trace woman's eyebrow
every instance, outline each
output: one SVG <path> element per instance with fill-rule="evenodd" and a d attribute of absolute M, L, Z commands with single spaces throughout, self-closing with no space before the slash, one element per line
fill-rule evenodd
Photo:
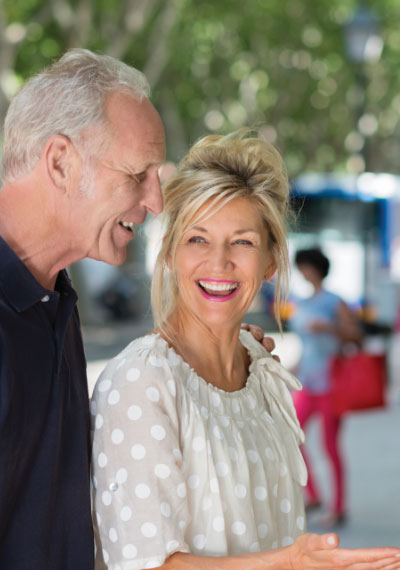
<path fill-rule="evenodd" d="M 239 235 L 247 233 L 253 233 L 259 235 L 260 233 L 259 231 L 252 228 L 245 228 L 241 229 L 238 229 L 233 231 L 234 234 L 239 234 Z M 209 233 L 207 229 L 200 226 L 193 226 L 187 231 L 196 231 L 204 233 Z"/>
<path fill-rule="evenodd" d="M 200 226 L 194 226 L 190 228 L 186 231 L 196 231 L 206 233 L 208 233 L 208 231 L 207 229 Z"/>
<path fill-rule="evenodd" d="M 243 229 L 239 229 L 233 232 L 236 234 L 252 233 L 256 234 L 260 234 L 260 232 L 259 231 L 252 228 L 247 228 Z"/>

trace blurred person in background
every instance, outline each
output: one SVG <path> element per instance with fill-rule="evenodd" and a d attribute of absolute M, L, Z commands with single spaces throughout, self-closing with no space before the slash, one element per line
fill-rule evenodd
<path fill-rule="evenodd" d="M 297 300 L 295 310 L 289 321 L 290 328 L 300 336 L 302 343 L 302 353 L 296 374 L 303 386 L 303 390 L 293 394 L 295 408 L 301 427 L 305 429 L 310 418 L 316 414 L 322 425 L 323 445 L 331 466 L 333 487 L 328 513 L 319 522 L 329 528 L 345 522 L 347 509 L 346 505 L 344 464 L 339 443 L 341 420 L 333 411 L 331 380 L 331 365 L 333 357 L 339 353 L 343 342 L 359 342 L 361 338 L 361 328 L 352 312 L 339 296 L 326 290 L 322 283 L 328 274 L 330 264 L 328 258 L 317 248 L 297 250 L 295 257 L 295 264 L 303 276 L 313 287 L 312 297 Z M 306 488 L 306 510 L 309 512 L 322 506 L 321 497 L 310 464 L 303 446 L 302 448 L 308 471 L 308 480 Z"/>
<path fill-rule="evenodd" d="M 241 321 L 264 280 L 268 280 L 277 270 L 278 280 L 275 309 L 279 309 L 279 286 L 287 281 L 288 261 L 285 227 L 289 186 L 282 158 L 272 146 L 246 131 L 226 136 L 207 136 L 194 145 L 164 189 L 165 231 L 153 278 L 153 307 L 157 328 L 152 333 L 132 341 L 104 370 L 95 387 L 92 404 L 94 437 L 92 461 L 95 517 L 100 539 L 97 551 L 97 568 L 132 570 L 160 567 L 167 569 L 253 569 L 260 568 L 297 570 L 342 568 L 362 570 L 394 568 L 400 549 L 339 549 L 337 535 L 304 534 L 304 507 L 301 487 L 306 484 L 306 470 L 299 446 L 303 439 L 289 390 L 301 389 L 299 382 L 266 352 L 250 333 L 240 330 Z"/>

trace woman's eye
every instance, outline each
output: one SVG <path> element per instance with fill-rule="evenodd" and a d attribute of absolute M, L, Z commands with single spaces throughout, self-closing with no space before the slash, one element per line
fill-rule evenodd
<path fill-rule="evenodd" d="M 252 246 L 253 244 L 250 240 L 240 239 L 238 241 L 237 239 L 234 243 L 238 245 L 245 245 Z"/>
<path fill-rule="evenodd" d="M 205 239 L 199 236 L 191 236 L 193 237 L 189 238 L 188 243 L 205 243 Z"/>

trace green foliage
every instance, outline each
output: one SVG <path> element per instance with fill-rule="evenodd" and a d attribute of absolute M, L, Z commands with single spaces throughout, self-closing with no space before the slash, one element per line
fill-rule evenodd
<path fill-rule="evenodd" d="M 381 61 L 361 67 L 347 61 L 343 40 L 343 26 L 356 9 L 356 0 L 251 0 L 241 3 L 236 0 L 74 0 L 3 0 L 5 31 L 14 54 L 10 67 L 16 84 L 41 68 L 70 47 L 79 45 L 110 53 L 145 71 L 153 86 L 153 99 L 166 123 L 170 159 L 176 160 L 196 138 L 208 132 L 233 130 L 245 124 L 260 127 L 266 137 L 276 144 L 284 155 L 291 177 L 305 171 L 357 170 L 363 149 L 370 170 L 398 173 L 400 97 L 398 63 L 400 59 L 400 3 L 396 0 L 372 0 L 368 3 L 379 19 L 384 43 Z M 360 115 L 366 115 L 359 125 L 357 121 Z M 363 75 L 365 88 L 359 83 Z"/>

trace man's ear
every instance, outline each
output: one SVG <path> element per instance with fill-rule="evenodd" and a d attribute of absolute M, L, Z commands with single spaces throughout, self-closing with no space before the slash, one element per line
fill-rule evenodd
<path fill-rule="evenodd" d="M 70 139 L 63 135 L 55 135 L 48 140 L 44 149 L 44 156 L 46 163 L 47 173 L 53 184 L 61 190 L 68 191 L 74 178 L 76 178 L 80 169 L 80 159 L 77 151 Z"/>

